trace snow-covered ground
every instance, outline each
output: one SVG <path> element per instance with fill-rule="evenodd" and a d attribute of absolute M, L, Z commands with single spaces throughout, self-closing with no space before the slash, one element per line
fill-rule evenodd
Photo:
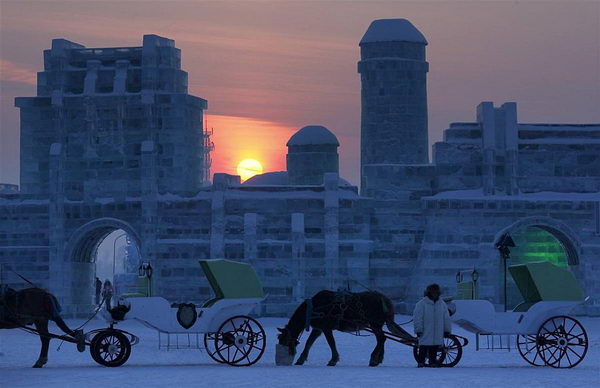
<path fill-rule="evenodd" d="M 417 369 L 412 354 L 412 349 L 390 341 L 386 342 L 386 356 L 383 364 L 375 368 L 367 367 L 369 356 L 375 344 L 374 337 L 358 337 L 341 333 L 335 334 L 342 361 L 335 367 L 325 366 L 331 354 L 323 336 L 317 340 L 308 361 L 304 366 L 278 367 L 274 365 L 274 347 L 276 340 L 276 327 L 285 325 L 284 319 L 266 318 L 260 320 L 267 331 L 267 349 L 262 359 L 252 367 L 240 368 L 218 365 L 198 350 L 159 351 L 157 333 L 135 322 L 124 322 L 121 327 L 140 336 L 140 343 L 133 347 L 131 358 L 125 365 L 117 368 L 108 368 L 97 365 L 87 351 L 79 354 L 74 345 L 66 343 L 57 352 L 58 341 L 52 340 L 48 365 L 42 369 L 30 368 L 37 358 L 40 344 L 38 338 L 19 330 L 4 330 L 0 331 L 0 368 L 0 388 L 27 387 L 162 387 L 195 386 L 218 387 L 427 387 L 524 387 L 587 387 L 600 384 L 600 318 L 581 318 L 590 338 L 590 348 L 586 359 L 574 369 L 566 370 L 528 366 L 515 351 L 475 351 L 474 341 L 466 347 L 462 360 L 457 367 L 449 369 Z M 86 330 L 102 326 L 102 321 L 91 321 Z M 78 326 L 79 321 L 68 321 L 72 327 Z M 407 318 L 398 316 L 395 321 L 402 322 Z M 472 335 L 457 330 L 472 340 Z"/>

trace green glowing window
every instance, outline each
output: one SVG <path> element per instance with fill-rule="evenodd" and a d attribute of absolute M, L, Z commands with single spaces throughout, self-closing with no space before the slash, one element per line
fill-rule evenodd
<path fill-rule="evenodd" d="M 516 246 L 510 249 L 511 254 L 511 258 L 507 261 L 507 265 L 514 265 L 545 261 L 549 262 L 557 266 L 564 267 L 568 267 L 568 257 L 562 244 L 550 233 L 542 229 L 534 227 L 527 227 L 511 232 L 511 236 Z M 524 300 L 523 299 L 512 277 L 508 274 L 507 285 L 507 306 L 510 311 Z"/>
<path fill-rule="evenodd" d="M 516 245 L 511 251 L 511 257 L 510 264 L 528 263 L 533 262 L 546 261 L 558 266 L 564 267 L 568 266 L 568 259 L 564 248 L 560 242 L 550 233 L 544 230 L 534 227 L 526 227 L 510 234 Z"/>

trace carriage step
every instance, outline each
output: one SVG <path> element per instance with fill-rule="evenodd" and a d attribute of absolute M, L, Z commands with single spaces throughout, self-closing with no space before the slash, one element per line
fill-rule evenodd
<path fill-rule="evenodd" d="M 515 341 L 514 336 L 515 335 L 505 334 L 478 333 L 476 335 L 476 350 L 507 351 L 513 350 Z"/>
<path fill-rule="evenodd" d="M 197 349 L 203 349 L 203 346 L 201 344 L 200 335 L 197 333 L 174 333 L 164 332 L 158 331 L 158 346 L 159 350 L 174 350 Z"/>

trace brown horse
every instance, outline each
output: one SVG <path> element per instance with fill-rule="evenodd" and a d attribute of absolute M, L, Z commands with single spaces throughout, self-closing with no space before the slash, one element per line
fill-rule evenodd
<path fill-rule="evenodd" d="M 55 296 L 44 290 L 39 288 L 29 288 L 17 291 L 7 287 L 0 286 L 0 329 L 7 329 L 24 328 L 30 325 L 34 325 L 40 338 L 42 344 L 39 358 L 33 366 L 35 368 L 41 368 L 47 363 L 48 357 L 48 352 L 50 340 L 48 328 L 48 320 L 54 321 L 61 330 L 78 341 L 78 350 L 81 351 L 85 350 L 83 331 L 79 330 L 74 331 L 70 329 L 59 315 L 60 307 Z"/>
<path fill-rule="evenodd" d="M 369 365 L 376 366 L 383 362 L 386 336 L 383 330 L 383 325 L 387 326 L 392 333 L 408 342 L 414 342 L 416 339 L 394 322 L 394 311 L 392 303 L 389 298 L 380 293 L 373 291 L 353 293 L 343 291 L 335 292 L 324 289 L 300 304 L 284 328 L 279 328 L 278 343 L 288 348 L 290 356 L 295 356 L 300 334 L 306 329 L 313 327 L 304 349 L 295 365 L 302 365 L 306 362 L 311 346 L 320 335 L 324 334 L 332 353 L 328 366 L 335 366 L 339 360 L 339 356 L 333 335 L 334 330 L 345 332 L 355 333 L 360 330 L 370 329 L 375 336 L 377 343 L 371 355 Z"/>

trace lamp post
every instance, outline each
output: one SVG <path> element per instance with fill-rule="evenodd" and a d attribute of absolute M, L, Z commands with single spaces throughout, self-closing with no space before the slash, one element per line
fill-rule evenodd
<path fill-rule="evenodd" d="M 114 282 L 114 278 L 116 270 L 116 244 L 117 240 L 125 236 L 127 236 L 127 233 L 123 233 L 114 239 L 113 246 L 113 284 Z"/>
<path fill-rule="evenodd" d="M 501 255 L 503 267 L 504 281 L 504 287 L 503 291 L 504 295 L 504 311 L 507 312 L 507 262 L 510 258 L 510 247 L 514 247 L 516 246 L 513 240 L 507 232 L 506 234 L 502 235 L 498 242 L 495 246 L 499 251 Z"/>
<path fill-rule="evenodd" d="M 476 289 L 477 282 L 479 278 L 479 274 L 477 270 L 476 269 L 473 269 L 472 273 L 471 271 L 471 277 L 473 282 L 472 295 L 472 299 L 478 298 L 477 287 Z"/>
<path fill-rule="evenodd" d="M 138 268 L 138 276 L 140 277 L 144 277 L 148 279 L 147 286 L 147 295 L 151 297 L 151 279 L 153 275 L 153 269 L 150 263 L 142 263 Z"/>

